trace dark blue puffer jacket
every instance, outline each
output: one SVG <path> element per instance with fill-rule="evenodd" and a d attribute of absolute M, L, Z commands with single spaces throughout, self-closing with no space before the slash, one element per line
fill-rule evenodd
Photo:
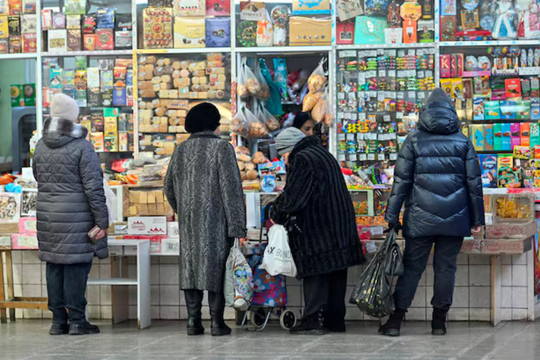
<path fill-rule="evenodd" d="M 403 203 L 405 203 L 404 224 L 403 234 L 405 238 L 413 238 L 442 235 L 449 236 L 470 236 L 472 226 L 484 225 L 484 210 L 481 175 L 478 157 L 470 140 L 459 131 L 459 120 L 453 107 L 448 102 L 430 102 L 420 110 L 418 130 L 410 134 L 406 139 L 399 154 L 395 169 L 394 182 L 386 213 L 386 221 L 394 224 L 399 221 L 399 216 Z"/>

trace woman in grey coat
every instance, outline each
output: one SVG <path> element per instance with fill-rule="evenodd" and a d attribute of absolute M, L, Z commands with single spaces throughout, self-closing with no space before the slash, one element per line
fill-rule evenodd
<path fill-rule="evenodd" d="M 224 275 L 226 260 L 234 238 L 243 238 L 246 232 L 244 200 L 240 173 L 233 147 L 227 141 L 221 140 L 215 131 L 219 128 L 220 116 L 218 109 L 210 103 L 202 103 L 192 108 L 186 116 L 185 129 L 192 134 L 188 140 L 177 146 L 170 162 L 165 182 L 165 193 L 170 204 L 177 214 L 179 223 L 181 261 L 180 268 L 180 286 L 184 291 L 188 312 L 187 335 L 200 335 L 205 332 L 201 322 L 203 290 L 207 290 L 212 323 L 211 332 L 213 336 L 228 335 L 232 331 L 224 322 L 223 317 L 225 305 L 223 290 Z"/>
<path fill-rule="evenodd" d="M 45 121 L 42 139 L 37 144 L 33 164 L 33 172 L 38 184 L 37 213 L 37 232 L 40 259 L 48 264 L 46 270 L 49 309 L 53 314 L 53 324 L 49 333 L 53 335 L 69 334 L 76 335 L 99 333 L 99 328 L 86 322 L 85 309 L 87 302 L 85 298 L 86 284 L 94 256 L 102 259 L 108 256 L 105 232 L 108 228 L 108 213 L 103 186 L 103 176 L 99 159 L 92 145 L 86 139 L 89 130 L 78 124 L 79 107 L 73 99 L 63 94 L 56 94 L 51 101 L 51 118 Z M 88 232 L 97 225 L 101 229 L 95 239 L 101 239 L 94 243 L 89 239 Z"/>

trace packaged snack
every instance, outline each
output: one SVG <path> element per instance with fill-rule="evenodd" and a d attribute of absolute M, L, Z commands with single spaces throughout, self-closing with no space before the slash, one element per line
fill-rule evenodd
<path fill-rule="evenodd" d="M 257 111 L 256 115 L 258 119 L 267 126 L 268 130 L 272 132 L 279 130 L 281 126 L 280 125 L 279 121 L 271 114 L 266 109 L 262 104 L 260 104 Z"/>
<path fill-rule="evenodd" d="M 474 95 L 473 102 L 474 102 L 473 119 L 476 120 L 484 120 L 485 118 L 484 114 L 485 112 L 484 105 L 485 97 L 482 95 Z"/>
<path fill-rule="evenodd" d="M 242 107 L 235 115 L 232 119 L 232 129 L 231 127 L 232 132 L 236 134 L 246 138 L 249 136 L 248 131 L 248 125 L 247 120 L 244 114 L 245 107 Z"/>
<path fill-rule="evenodd" d="M 511 125 L 510 123 L 511 135 L 511 147 L 513 150 L 515 146 L 521 146 L 521 130 L 520 123 L 512 123 Z"/>
<path fill-rule="evenodd" d="M 48 30 L 48 51 L 52 53 L 57 52 L 67 52 L 67 34 L 66 30 Z"/>
<path fill-rule="evenodd" d="M 25 14 L 36 14 L 36 4 L 37 0 L 23 0 L 23 4 L 22 6 L 24 15 Z M 6 0 L 3 0 L 4 3 L 6 3 Z M 1 14 L 1 9 L 0 12 Z"/>
<path fill-rule="evenodd" d="M 244 113 L 247 122 L 248 128 L 247 130 L 248 134 L 247 138 L 264 138 L 269 136 L 267 125 L 258 120 L 256 116 L 249 109 L 245 108 Z"/>
<path fill-rule="evenodd" d="M 274 58 L 274 68 L 275 70 L 274 81 L 278 86 L 281 97 L 284 102 L 289 100 L 287 89 L 287 73 L 288 75 L 287 69 L 286 58 Z"/>
<path fill-rule="evenodd" d="M 486 151 L 490 151 L 494 150 L 494 141 L 493 128 L 493 124 L 484 124 L 483 127 L 485 142 L 485 149 Z"/>
<path fill-rule="evenodd" d="M 58 30 L 65 29 L 66 27 L 66 18 L 65 14 L 61 13 L 54 13 L 52 19 L 52 27 L 53 29 Z"/>
<path fill-rule="evenodd" d="M 168 8 L 147 8 L 143 10 L 144 28 L 144 48 L 148 49 L 159 48 L 171 48 L 173 44 L 172 22 L 173 18 L 172 13 L 172 9 Z"/>
<path fill-rule="evenodd" d="M 202 17 L 176 17 L 174 24 L 174 44 L 175 48 L 200 47 L 205 47 L 205 19 Z"/>
<path fill-rule="evenodd" d="M 17 16 L 22 14 L 22 0 L 10 0 L 8 1 L 9 5 L 9 15 Z"/>
<path fill-rule="evenodd" d="M 32 33 L 36 33 L 37 29 L 37 15 L 35 14 L 27 14 L 21 16 L 21 33 L 24 34 Z"/>
<path fill-rule="evenodd" d="M 511 134 L 511 124 L 509 123 L 503 123 L 502 125 L 501 123 L 502 135 L 502 149 L 500 150 L 507 151 L 511 151 L 512 149 Z"/>
<path fill-rule="evenodd" d="M 66 27 L 68 30 L 81 29 L 81 16 L 79 15 L 66 15 Z"/>
<path fill-rule="evenodd" d="M 83 15 L 83 33 L 86 34 L 94 34 L 97 26 L 97 19 L 96 14 L 86 14 L 88 15 Z"/>
<path fill-rule="evenodd" d="M 518 171 L 514 169 L 513 162 L 513 158 L 512 154 L 508 154 L 504 155 L 502 154 L 498 156 L 498 187 L 521 187 L 521 177 Z"/>
<path fill-rule="evenodd" d="M 506 97 L 509 98 L 514 98 L 521 97 L 521 86 L 520 79 L 518 78 L 516 79 L 505 79 L 505 83 Z"/>
<path fill-rule="evenodd" d="M 500 114 L 499 101 L 486 101 L 484 104 L 484 109 L 485 119 L 488 120 L 496 120 L 500 119 Z"/>
<path fill-rule="evenodd" d="M 311 93 L 311 92 L 306 95 L 303 100 L 302 109 L 303 112 L 307 112 L 311 111 L 314 107 L 321 99 L 324 93 L 323 91 L 317 91 L 319 92 Z"/>
<path fill-rule="evenodd" d="M 513 158 L 516 159 L 530 160 L 533 156 L 533 153 L 531 148 L 527 146 L 515 146 L 513 150 Z"/>
<path fill-rule="evenodd" d="M 98 8 L 97 13 L 97 28 L 102 29 L 114 29 L 115 25 L 115 10 L 111 8 L 105 8 L 101 7 L 103 8 Z"/>
<path fill-rule="evenodd" d="M 21 27 L 20 16 L 8 16 L 8 20 L 9 34 L 12 35 L 20 35 L 21 33 Z"/>
<path fill-rule="evenodd" d="M 116 30 L 128 31 L 132 31 L 133 29 L 132 18 L 131 14 L 116 14 Z"/>
<path fill-rule="evenodd" d="M 337 0 L 337 12 L 340 22 L 344 22 L 348 20 L 364 14 L 363 8 L 360 0 Z"/>
<path fill-rule="evenodd" d="M 67 51 L 81 51 L 82 45 L 81 31 L 77 29 L 73 30 L 67 30 Z"/>
<path fill-rule="evenodd" d="M 99 28 L 96 31 L 96 49 L 99 50 L 114 50 L 114 38 L 113 29 Z"/>
<path fill-rule="evenodd" d="M 528 147 L 530 147 L 530 123 L 525 122 L 520 124 L 521 132 L 521 146 Z"/>
<path fill-rule="evenodd" d="M 243 21 L 238 24 L 236 33 L 237 35 L 237 42 L 239 46 L 246 47 L 252 47 L 256 46 L 257 25 L 257 21 Z"/>
<path fill-rule="evenodd" d="M 230 47 L 230 18 L 206 18 L 206 47 Z"/>
<path fill-rule="evenodd" d="M 96 50 L 96 35 L 94 34 L 84 34 L 83 39 L 84 50 L 87 51 L 92 51 Z"/>
<path fill-rule="evenodd" d="M 187 16 L 205 16 L 206 7 L 205 0 L 173 0 L 173 7 L 174 15 L 178 17 Z"/>
<path fill-rule="evenodd" d="M 324 71 L 323 65 L 326 61 L 326 59 L 323 59 L 309 77 L 307 81 L 308 88 L 310 92 L 314 93 L 321 90 L 327 82 L 327 78 Z"/>
<path fill-rule="evenodd" d="M 385 16 L 385 18 L 387 14 L 387 10 L 390 3 L 390 0 L 366 0 L 365 3 L 365 14 L 367 15 L 378 16 Z"/>
<path fill-rule="evenodd" d="M 230 0 L 206 0 L 206 15 L 219 16 L 223 16 L 230 15 Z"/>
<path fill-rule="evenodd" d="M 482 183 L 483 187 L 490 188 L 497 188 L 497 155 L 480 154 L 479 157 L 481 166 L 482 176 Z"/>
<path fill-rule="evenodd" d="M 327 92 L 325 92 L 321 98 L 313 108 L 311 112 L 311 116 L 313 120 L 317 122 L 321 122 L 324 120 L 327 113 L 329 109 L 328 108 L 328 99 L 329 97 Z"/>
<path fill-rule="evenodd" d="M 68 14 L 73 14 L 82 15 L 86 13 L 86 0 L 65 0 L 64 4 L 65 8 L 65 13 Z"/>
<path fill-rule="evenodd" d="M 502 146 L 502 124 L 498 123 L 494 123 L 496 124 L 493 124 L 494 140 L 494 150 L 496 151 L 500 151 L 503 149 Z"/>
<path fill-rule="evenodd" d="M 262 47 L 268 47 L 273 46 L 274 40 L 273 24 L 268 20 L 270 19 L 266 18 L 257 22 L 257 31 L 256 42 L 257 46 Z"/>
<path fill-rule="evenodd" d="M 473 145 L 475 149 L 479 151 L 484 151 L 485 141 L 483 129 L 483 125 L 481 125 L 475 124 L 470 126 L 471 133 L 470 134 Z"/>

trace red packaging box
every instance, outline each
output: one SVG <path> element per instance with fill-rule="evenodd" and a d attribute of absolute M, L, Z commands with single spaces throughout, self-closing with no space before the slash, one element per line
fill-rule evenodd
<path fill-rule="evenodd" d="M 454 55 L 456 58 L 456 68 L 457 66 L 456 73 L 456 77 L 463 77 L 464 63 L 464 54 L 460 54 L 455 54 Z"/>
<path fill-rule="evenodd" d="M 22 35 L 23 43 L 23 53 L 36 53 L 37 51 L 37 34 L 35 33 L 28 33 Z"/>
<path fill-rule="evenodd" d="M 96 49 L 96 35 L 94 34 L 84 34 L 84 39 L 83 37 L 84 43 L 84 50 L 87 51 L 95 51 Z"/>
<path fill-rule="evenodd" d="M 520 124 L 521 130 L 521 146 L 524 146 L 529 147 L 530 145 L 530 123 L 522 123 Z"/>
<path fill-rule="evenodd" d="M 443 78 L 450 78 L 451 76 L 451 60 L 449 59 L 452 57 L 448 54 L 442 54 L 440 58 L 440 77 Z"/>
<path fill-rule="evenodd" d="M 508 98 L 512 98 L 521 97 L 521 89 L 520 80 L 519 78 L 516 78 L 512 79 L 505 79 L 505 83 L 506 97 Z"/>
<path fill-rule="evenodd" d="M 96 30 L 96 50 L 114 50 L 114 36 L 113 29 L 100 29 Z"/>

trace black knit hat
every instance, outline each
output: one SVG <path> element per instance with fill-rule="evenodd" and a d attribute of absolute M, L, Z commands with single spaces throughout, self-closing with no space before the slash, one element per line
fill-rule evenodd
<path fill-rule="evenodd" d="M 452 104 L 450 99 L 443 89 L 439 88 L 435 88 L 431 94 L 427 101 L 427 103 L 438 102 L 445 102 L 451 105 Z"/>
<path fill-rule="evenodd" d="M 193 107 L 188 113 L 185 120 L 185 128 L 188 133 L 196 133 L 206 131 L 215 131 L 219 127 L 220 123 L 221 116 L 218 109 L 212 104 L 207 102 L 204 102 Z"/>

